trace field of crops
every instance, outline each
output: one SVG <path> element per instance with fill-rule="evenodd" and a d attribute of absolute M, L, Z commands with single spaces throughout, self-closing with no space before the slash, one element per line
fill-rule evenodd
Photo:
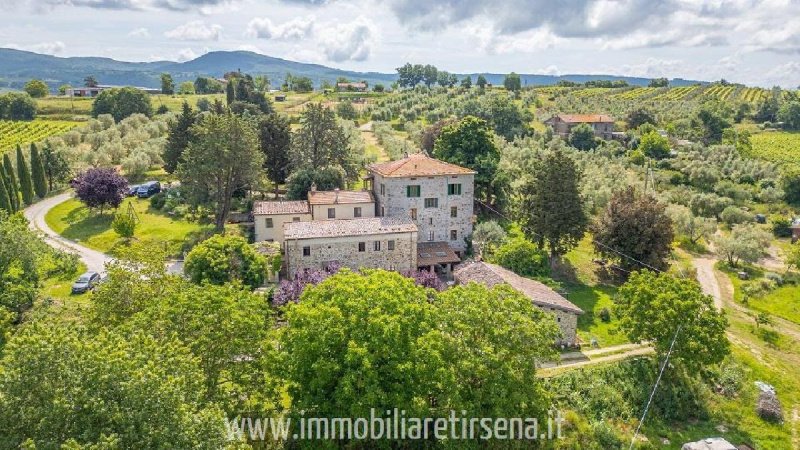
<path fill-rule="evenodd" d="M 627 100 L 640 98 L 653 93 L 660 88 L 642 87 L 635 88 L 612 95 L 618 98 Z"/>
<path fill-rule="evenodd" d="M 652 98 L 652 100 L 657 101 L 679 101 L 684 99 L 700 87 L 698 86 L 685 86 L 679 87 L 671 88 L 663 92 Z"/>
<path fill-rule="evenodd" d="M 4 120 L 0 122 L 0 154 L 11 148 L 13 148 L 18 144 L 25 146 L 33 142 L 37 142 L 51 136 L 63 133 L 79 125 L 81 122 L 67 121 L 35 120 L 30 122 L 18 121 L 8 121 Z"/>
<path fill-rule="evenodd" d="M 703 95 L 705 97 L 711 97 L 715 98 L 719 100 L 728 100 L 731 95 L 733 94 L 736 89 L 736 86 L 728 85 L 713 85 L 704 92 Z"/>
<path fill-rule="evenodd" d="M 605 94 L 618 91 L 611 88 L 604 88 L 587 88 L 574 91 L 572 94 L 577 97 L 588 97 L 592 96 Z"/>
<path fill-rule="evenodd" d="M 760 88 L 745 88 L 740 94 L 739 99 L 743 101 L 753 103 L 757 103 L 768 98 L 770 94 L 768 90 Z"/>
<path fill-rule="evenodd" d="M 766 160 L 780 164 L 800 165 L 800 132 L 779 132 L 763 132 L 752 135 L 750 139 L 752 146 L 752 150 L 748 156 Z"/>

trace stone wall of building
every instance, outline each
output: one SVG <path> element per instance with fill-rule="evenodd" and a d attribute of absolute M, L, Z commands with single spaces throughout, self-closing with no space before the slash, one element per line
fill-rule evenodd
<path fill-rule="evenodd" d="M 265 241 L 282 243 L 284 238 L 283 229 L 283 224 L 295 221 L 312 221 L 312 215 L 307 214 L 294 214 L 254 215 L 254 220 L 255 234 L 254 238 L 255 242 Z M 271 218 L 273 227 L 269 228 L 266 227 L 267 218 Z"/>
<path fill-rule="evenodd" d="M 288 277 L 292 279 L 298 271 L 309 268 L 322 269 L 327 264 L 335 261 L 346 267 L 356 270 L 362 267 L 377 268 L 400 271 L 416 269 L 417 249 L 417 232 L 402 232 L 370 235 L 366 236 L 344 236 L 317 238 L 289 239 L 284 244 L 285 253 L 284 258 Z M 310 256 L 303 256 L 303 247 L 309 247 Z M 394 250 L 389 250 L 388 241 L 394 241 Z M 375 241 L 380 242 L 380 250 L 375 250 Z M 364 242 L 364 251 L 359 251 L 359 245 Z"/>
<path fill-rule="evenodd" d="M 471 234 L 473 226 L 474 188 L 474 174 L 429 176 L 423 177 L 384 177 L 374 172 L 373 191 L 376 201 L 378 215 L 412 217 L 412 209 L 416 209 L 416 217 L 414 221 L 419 230 L 419 242 L 434 241 L 448 242 L 455 251 L 466 251 L 465 238 Z M 420 197 L 407 197 L 407 189 L 408 185 L 420 185 Z M 448 195 L 448 184 L 461 184 L 461 195 Z M 425 207 L 425 198 L 436 198 L 438 205 L 434 207 Z M 456 208 L 456 217 L 451 217 L 451 208 Z M 455 231 L 455 239 L 451 239 L 451 231 Z"/>
<path fill-rule="evenodd" d="M 574 345 L 577 341 L 577 327 L 578 315 L 574 313 L 569 312 L 554 308 L 545 308 L 539 307 L 547 313 L 553 314 L 562 332 L 563 336 L 559 344 Z"/>

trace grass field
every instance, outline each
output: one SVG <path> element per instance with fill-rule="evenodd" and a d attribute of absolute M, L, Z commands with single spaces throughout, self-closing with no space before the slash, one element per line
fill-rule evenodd
<path fill-rule="evenodd" d="M 39 116 L 42 117 L 67 119 L 72 118 L 86 120 L 91 114 L 92 104 L 95 99 L 89 98 L 75 98 L 51 96 L 45 98 L 37 99 L 37 107 Z M 165 104 L 170 111 L 179 112 L 184 101 L 187 101 L 192 107 L 196 107 L 197 101 L 202 98 L 205 98 L 212 102 L 216 99 L 225 100 L 225 94 L 191 95 L 172 95 L 150 95 L 151 104 L 154 110 Z"/>
<path fill-rule="evenodd" d="M 81 124 L 81 122 L 74 121 L 52 120 L 46 120 L 38 119 L 33 121 L 14 121 L 0 120 L 0 154 L 10 149 L 15 148 L 17 144 L 27 148 L 32 142 L 38 142 L 48 137 L 61 134 Z"/>
<path fill-rule="evenodd" d="M 54 231 L 69 239 L 77 241 L 86 246 L 107 253 L 114 254 L 114 250 L 125 244 L 112 229 L 113 211 L 102 214 L 92 212 L 76 199 L 71 199 L 53 208 L 46 216 L 46 222 Z M 132 198 L 127 198 L 120 207 L 120 211 L 127 211 L 128 205 L 133 204 L 139 220 L 134 237 L 143 242 L 156 242 L 165 244 L 171 254 L 177 254 L 187 239 L 209 232 L 213 227 L 171 217 L 158 211 L 150 209 L 148 200 Z"/>
<path fill-rule="evenodd" d="M 761 132 L 751 136 L 752 150 L 748 156 L 773 162 L 780 164 L 800 165 L 800 132 L 790 132 L 777 131 L 773 132 Z"/>

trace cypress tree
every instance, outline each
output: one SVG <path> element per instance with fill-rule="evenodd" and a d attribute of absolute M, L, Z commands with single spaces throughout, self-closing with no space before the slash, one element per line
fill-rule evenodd
<path fill-rule="evenodd" d="M 32 179 L 34 189 L 36 196 L 42 199 L 46 197 L 48 192 L 48 187 L 45 175 L 43 162 L 37 147 L 34 143 L 31 143 L 30 151 L 31 153 L 30 159 Z"/>
<path fill-rule="evenodd" d="M 8 192 L 13 209 L 16 211 L 20 210 L 19 187 L 14 172 L 14 168 L 7 152 L 3 158 L 3 162 L 8 188 Z"/>
<path fill-rule="evenodd" d="M 164 169 L 170 174 L 175 172 L 179 164 L 182 160 L 182 154 L 189 144 L 190 136 L 190 128 L 194 125 L 195 119 L 195 115 L 192 109 L 187 102 L 184 102 L 181 114 L 172 126 L 169 131 L 163 155 L 164 165 Z"/>
<path fill-rule="evenodd" d="M 34 193 L 30 170 L 22 152 L 21 147 L 17 144 L 17 174 L 21 193 L 25 205 L 29 205 L 33 203 L 34 197 Z"/>
<path fill-rule="evenodd" d="M 0 177 L 0 210 L 6 211 L 10 214 L 14 213 L 14 209 L 11 203 L 5 179 L 6 178 L 4 174 Z"/>
<path fill-rule="evenodd" d="M 226 100 L 228 105 L 229 105 L 235 101 L 235 87 L 234 85 L 236 81 L 236 78 L 232 77 L 228 80 L 228 82 L 226 88 Z"/>
<path fill-rule="evenodd" d="M 11 212 L 16 212 L 17 208 L 13 199 L 14 191 L 12 191 L 13 188 L 10 180 L 6 173 L 6 172 L 2 163 L 0 163 L 0 181 L 2 184 L 7 196 L 9 207 Z"/>

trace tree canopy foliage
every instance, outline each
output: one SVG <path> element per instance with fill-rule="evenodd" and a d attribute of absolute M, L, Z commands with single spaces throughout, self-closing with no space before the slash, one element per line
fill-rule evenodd
<path fill-rule="evenodd" d="M 142 114 L 148 117 L 152 116 L 153 111 L 149 96 L 144 92 L 138 89 L 129 87 L 106 89 L 99 93 L 92 104 L 92 116 L 97 117 L 103 114 L 110 114 L 116 122 L 135 114 Z"/>

